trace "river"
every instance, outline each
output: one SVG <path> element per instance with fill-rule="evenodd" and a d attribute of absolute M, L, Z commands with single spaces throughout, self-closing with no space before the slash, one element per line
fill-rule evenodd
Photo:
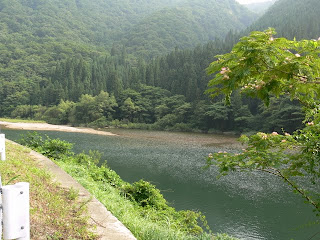
<path fill-rule="evenodd" d="M 224 151 L 235 151 L 238 146 L 233 144 L 236 140 L 232 137 L 204 134 L 164 132 L 114 129 L 110 131 L 120 136 L 103 136 L 90 134 L 46 131 L 39 131 L 53 138 L 59 138 L 74 143 L 75 152 L 86 152 L 90 150 L 97 150 L 103 153 L 102 161 L 107 161 L 107 165 L 113 169 L 126 181 L 131 182 L 143 179 L 151 182 L 159 188 L 172 206 L 179 210 L 183 209 L 198 210 L 205 214 L 213 232 L 225 232 L 244 240 L 307 240 L 319 230 L 319 226 L 311 225 L 316 219 L 312 212 L 312 208 L 305 204 L 302 198 L 291 191 L 288 186 L 280 180 L 266 174 L 258 172 L 250 173 L 233 173 L 227 176 L 217 179 L 218 171 L 214 168 L 203 170 L 205 159 L 209 152 Z M 19 139 L 21 134 L 27 131 L 3 129 L 7 138 L 13 140 Z"/>

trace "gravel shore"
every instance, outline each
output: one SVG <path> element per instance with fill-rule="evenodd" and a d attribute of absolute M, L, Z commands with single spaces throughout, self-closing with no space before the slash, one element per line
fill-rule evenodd
<path fill-rule="evenodd" d="M 110 132 L 102 131 L 89 128 L 78 128 L 69 126 L 61 125 L 56 125 L 45 123 L 27 123 L 19 122 L 15 123 L 9 122 L 0 121 L 0 126 L 10 129 L 32 130 L 58 131 L 69 132 L 74 132 L 85 133 L 101 135 L 113 136 L 117 136 L 117 135 Z"/>

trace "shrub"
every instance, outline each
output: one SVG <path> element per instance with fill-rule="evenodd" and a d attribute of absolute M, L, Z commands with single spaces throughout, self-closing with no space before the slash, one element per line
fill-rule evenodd
<path fill-rule="evenodd" d="M 41 136 L 36 132 L 27 132 L 27 134 L 26 135 L 22 135 L 22 137 L 19 141 L 20 144 L 24 145 L 36 150 L 41 146 L 44 144 L 44 140 L 43 140 L 42 136 Z"/>
<path fill-rule="evenodd" d="M 62 158 L 63 157 L 71 154 L 70 150 L 72 149 L 73 145 L 70 143 L 63 140 L 57 139 L 52 139 L 52 140 L 48 138 L 48 139 L 45 140 L 44 145 L 40 147 L 41 151 L 41 153 L 50 158 L 56 159 L 57 160 Z"/>
<path fill-rule="evenodd" d="M 126 184 L 125 183 L 116 172 L 105 166 L 97 167 L 99 166 L 91 166 L 90 171 L 90 175 L 95 182 L 102 182 L 106 184 L 110 184 L 111 186 L 119 189 L 122 185 Z"/>
<path fill-rule="evenodd" d="M 99 128 L 103 128 L 109 126 L 107 125 L 111 125 L 110 124 L 106 117 L 104 116 L 88 124 L 88 127 Z"/>
<path fill-rule="evenodd" d="M 22 144 L 27 146 L 33 149 L 50 158 L 59 159 L 60 159 L 65 156 L 72 154 L 70 150 L 72 149 L 73 145 L 70 143 L 66 141 L 58 139 L 51 139 L 47 136 L 46 135 L 46 140 L 43 140 L 42 136 L 35 132 L 32 133 L 28 132 L 26 136 L 22 136 L 22 138 L 19 142 Z"/>
<path fill-rule="evenodd" d="M 164 209 L 168 208 L 167 202 L 166 201 L 163 196 L 160 192 L 160 190 L 155 187 L 155 186 L 148 182 L 143 180 L 139 180 L 139 181 L 132 184 L 127 184 L 122 187 L 123 194 L 129 198 L 129 199 L 134 201 L 138 203 L 140 206 L 145 207 L 153 207 L 157 209 Z"/>
<path fill-rule="evenodd" d="M 167 127 L 171 127 L 177 123 L 178 121 L 178 117 L 176 115 L 172 114 L 168 114 L 166 115 L 157 121 L 155 124 L 159 129 L 165 129 Z"/>

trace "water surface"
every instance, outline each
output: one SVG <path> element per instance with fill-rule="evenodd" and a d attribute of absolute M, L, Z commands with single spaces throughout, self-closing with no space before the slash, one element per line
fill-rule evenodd
<path fill-rule="evenodd" d="M 102 161 L 107 161 L 108 165 L 118 173 L 125 181 L 132 182 L 142 179 L 152 182 L 160 189 L 172 206 L 179 210 L 184 209 L 199 210 L 205 214 L 213 232 L 225 232 L 241 239 L 252 240 L 284 240 L 288 239 L 307 240 L 318 231 L 319 226 L 305 227 L 308 223 L 315 221 L 311 207 L 304 203 L 302 198 L 292 193 L 290 189 L 280 180 L 263 173 L 233 173 L 228 176 L 217 179 L 217 170 L 213 168 L 206 171 L 202 169 L 205 163 L 205 158 L 210 152 L 223 151 L 236 151 L 235 139 L 231 137 L 203 134 L 182 133 L 130 130 L 112 130 L 117 136 L 102 136 L 90 134 L 43 131 L 41 133 L 46 134 L 53 138 L 59 138 L 74 143 L 74 151 L 79 152 L 93 150 L 97 150 L 103 153 Z M 14 140 L 18 139 L 23 130 L 3 130 L 8 138 Z"/>

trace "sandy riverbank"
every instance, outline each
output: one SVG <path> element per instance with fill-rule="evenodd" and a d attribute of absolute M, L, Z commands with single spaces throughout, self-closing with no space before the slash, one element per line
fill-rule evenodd
<path fill-rule="evenodd" d="M 45 123 L 22 123 L 17 122 L 17 123 L 8 122 L 0 121 L 0 126 L 10 129 L 32 130 L 36 131 L 38 130 L 53 131 L 74 132 L 85 133 L 101 135 L 113 136 L 117 136 L 117 135 L 110 132 L 96 130 L 89 128 L 78 128 L 69 126 L 61 125 L 56 125 Z"/>

